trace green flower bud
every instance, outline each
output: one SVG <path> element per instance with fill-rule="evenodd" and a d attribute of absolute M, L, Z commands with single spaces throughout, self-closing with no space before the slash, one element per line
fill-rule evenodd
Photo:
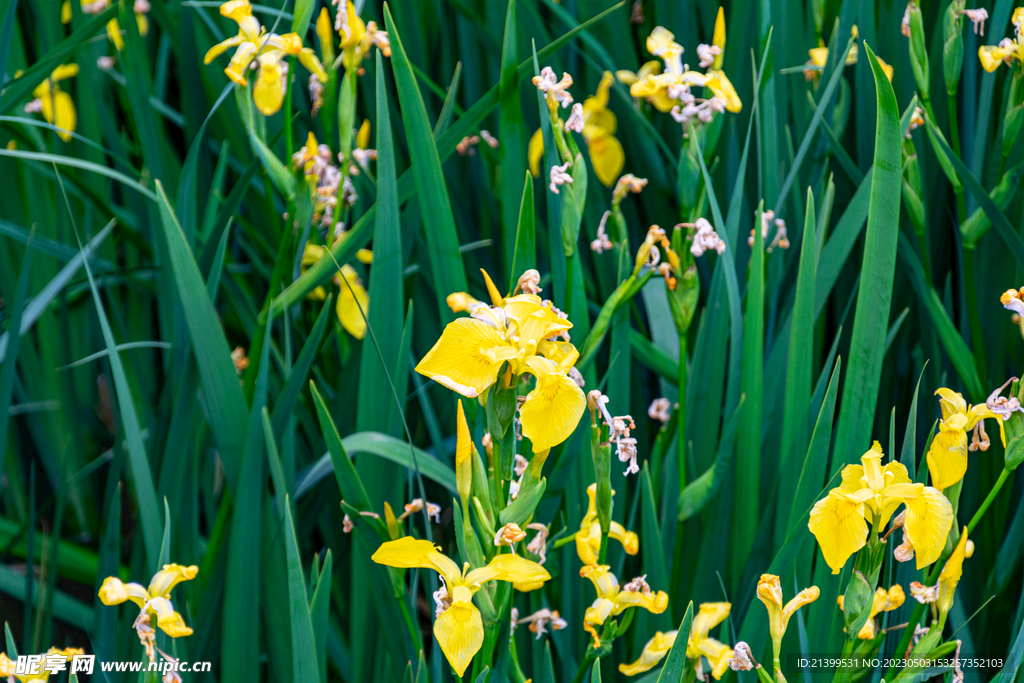
<path fill-rule="evenodd" d="M 922 99 L 926 101 L 930 99 L 929 91 L 930 70 L 921 9 L 917 3 L 913 2 L 908 6 L 910 35 L 909 48 L 912 68 Z"/>
<path fill-rule="evenodd" d="M 943 23 L 943 35 L 944 39 L 943 52 L 943 67 L 947 93 L 951 97 L 955 95 L 957 91 L 964 58 L 964 45 L 962 35 L 962 17 L 960 13 L 963 9 L 966 0 L 953 0 L 947 9 Z"/>

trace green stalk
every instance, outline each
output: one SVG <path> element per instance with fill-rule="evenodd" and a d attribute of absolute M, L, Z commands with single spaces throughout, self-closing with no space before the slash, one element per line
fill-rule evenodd
<path fill-rule="evenodd" d="M 285 125 L 286 157 L 286 164 L 291 168 L 293 154 L 295 150 L 294 145 L 292 94 L 293 75 L 295 72 L 295 57 L 290 57 L 288 61 L 289 71 L 284 105 Z"/>
<path fill-rule="evenodd" d="M 990 492 L 968 524 L 968 536 L 973 531 L 993 502 L 1010 475 L 1010 470 L 1004 467 L 999 477 Z"/>
<path fill-rule="evenodd" d="M 676 412 L 678 416 L 677 431 L 677 461 L 679 484 L 679 492 L 683 491 L 687 484 L 686 457 L 686 433 L 685 426 L 686 404 L 686 390 L 688 378 L 687 359 L 687 338 L 685 334 L 679 334 L 678 390 L 678 408 Z"/>
<path fill-rule="evenodd" d="M 977 301 L 975 268 L 976 264 L 976 248 L 965 244 L 963 250 L 964 278 L 964 285 L 972 350 L 975 357 L 975 363 L 982 386 L 987 387 L 988 383 L 985 357 L 985 353 Z"/>
<path fill-rule="evenodd" d="M 566 275 L 563 305 L 564 311 L 567 317 L 571 320 L 572 314 L 572 293 L 574 274 L 574 256 L 568 254 L 565 258 L 566 264 Z"/>
<path fill-rule="evenodd" d="M 949 93 L 948 98 L 948 107 L 950 120 L 951 144 L 953 150 L 957 157 L 962 159 L 958 126 L 958 118 L 955 95 Z M 963 191 L 957 193 L 958 222 L 961 224 L 967 219 L 966 206 L 964 200 Z"/>
<path fill-rule="evenodd" d="M 966 206 L 963 194 L 963 186 L 958 190 L 954 187 L 954 192 L 956 196 L 959 224 L 962 224 L 966 219 Z M 930 99 L 921 98 L 928 115 L 932 122 L 937 122 Z M 959 144 L 954 144 L 953 148 L 958 158 L 960 157 L 959 149 Z M 953 132 L 953 137 L 958 139 L 955 123 L 952 124 Z M 955 113 L 951 113 L 951 122 L 955 121 Z"/>

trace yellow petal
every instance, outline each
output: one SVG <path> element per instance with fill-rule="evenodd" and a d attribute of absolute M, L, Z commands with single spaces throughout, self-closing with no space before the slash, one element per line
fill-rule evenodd
<path fill-rule="evenodd" d="M 820 595 L 820 591 L 815 585 L 802 590 L 792 599 L 786 604 L 782 611 L 782 617 L 784 624 L 788 624 L 789 620 L 798 609 L 803 606 L 812 603 L 817 600 Z"/>
<path fill-rule="evenodd" d="M 601 132 L 588 138 L 587 145 L 594 171 L 600 182 L 607 187 L 614 185 L 624 166 L 624 152 L 621 144 L 614 135 Z"/>
<path fill-rule="evenodd" d="M 204 64 L 210 64 L 212 60 L 224 53 L 227 49 L 240 45 L 244 40 L 243 36 L 240 34 L 223 41 L 215 45 L 209 49 L 204 57 Z"/>
<path fill-rule="evenodd" d="M 894 70 L 892 66 L 887 63 L 880 57 L 876 56 L 877 60 L 888 80 L 891 83 L 894 74 Z"/>
<path fill-rule="evenodd" d="M 140 35 L 144 37 L 148 34 L 149 24 L 146 14 L 140 12 L 135 14 L 137 25 L 138 30 Z"/>
<path fill-rule="evenodd" d="M 111 19 L 106 25 L 106 31 L 108 38 L 114 45 L 118 51 L 122 51 L 124 47 L 124 42 L 117 19 Z"/>
<path fill-rule="evenodd" d="M 461 571 L 456 563 L 440 552 L 429 540 L 418 540 L 408 535 L 400 539 L 383 543 L 371 558 L 376 563 L 399 568 L 427 568 L 435 570 L 444 577 L 446 584 L 450 587 L 457 585 L 461 578 Z"/>
<path fill-rule="evenodd" d="M 356 147 L 362 149 L 368 149 L 370 144 L 371 124 L 369 119 L 365 118 L 364 119 L 358 131 L 356 139 Z"/>
<path fill-rule="evenodd" d="M 219 10 L 221 15 L 234 21 L 239 22 L 245 17 L 252 16 L 252 8 L 249 0 L 229 0 L 220 6 Z"/>
<path fill-rule="evenodd" d="M 940 407 L 942 412 L 943 420 L 947 420 L 952 415 L 957 413 L 966 415 L 968 407 L 966 402 L 962 395 L 947 388 L 940 388 L 934 393 L 940 396 Z"/>
<path fill-rule="evenodd" d="M 723 71 L 714 71 L 707 74 L 708 78 L 705 84 L 718 97 L 724 100 L 726 104 L 726 108 L 729 112 L 738 113 L 742 110 L 742 102 L 739 97 L 737 92 Z"/>
<path fill-rule="evenodd" d="M 555 364 L 544 358 L 533 356 L 526 360 L 529 371 L 537 377 L 537 387 L 528 394 L 520 412 L 523 435 L 530 439 L 535 451 L 546 450 L 564 441 L 575 429 L 586 407 L 586 399 L 580 387 L 564 373 L 559 371 Z"/>
<path fill-rule="evenodd" d="M 538 344 L 537 350 L 539 354 L 555 363 L 559 369 L 566 372 L 573 367 L 579 356 L 579 352 L 574 345 L 569 342 L 541 340 Z"/>
<path fill-rule="evenodd" d="M 77 122 L 76 110 L 72 99 L 69 94 L 55 86 L 48 94 L 41 98 L 43 118 L 59 128 L 58 135 L 63 141 L 68 142 L 72 139 L 71 133 L 75 130 Z"/>
<path fill-rule="evenodd" d="M 253 90 L 254 100 L 259 111 L 265 116 L 270 116 L 278 112 L 283 104 L 285 94 L 283 79 L 279 66 L 274 59 L 260 65 L 259 76 Z"/>
<path fill-rule="evenodd" d="M 914 548 L 917 568 L 920 569 L 935 562 L 942 553 L 954 517 L 951 505 L 947 498 L 935 488 L 917 484 L 905 486 L 913 486 L 917 495 L 904 497 L 907 510 L 904 528 L 906 534 Z"/>
<path fill-rule="evenodd" d="M 658 664 L 667 654 L 673 646 L 677 635 L 677 631 L 671 631 L 666 633 L 658 632 L 645 644 L 638 660 L 631 664 L 620 664 L 618 668 L 621 673 L 627 676 L 633 676 L 648 671 Z"/>
<path fill-rule="evenodd" d="M 724 59 L 724 51 L 726 43 L 726 25 L 725 21 L 724 8 L 720 6 L 717 14 L 712 44 L 721 49 L 721 53 L 715 57 L 715 62 L 712 67 L 715 70 L 720 70 Z"/>
<path fill-rule="evenodd" d="M 941 614 L 947 614 L 952 606 L 956 588 L 962 575 L 963 566 L 968 540 L 967 526 L 962 531 L 959 541 L 946 563 L 939 577 L 939 596 L 936 604 Z"/>
<path fill-rule="evenodd" d="M 339 320 L 346 331 L 357 339 L 364 339 L 366 332 L 366 318 L 369 308 L 369 302 L 367 292 L 351 267 L 346 264 L 342 268 L 342 276 L 348 284 L 341 283 L 336 310 Z"/>
<path fill-rule="evenodd" d="M 926 457 L 933 487 L 943 490 L 962 480 L 966 472 L 968 459 L 968 440 L 966 432 L 961 429 L 946 429 L 944 425 L 940 425 L 940 430 L 933 439 Z"/>
<path fill-rule="evenodd" d="M 175 586 L 184 581 L 191 580 L 197 576 L 198 572 L 198 567 L 193 565 L 187 567 L 175 564 L 169 564 L 163 566 L 162 570 L 157 572 L 153 577 L 149 586 L 148 592 L 150 596 L 155 597 L 159 596 L 166 597 Z"/>
<path fill-rule="evenodd" d="M 725 602 L 718 602 L 716 603 L 704 603 L 700 605 L 698 613 L 693 619 L 691 627 L 691 640 L 698 641 L 706 638 L 711 629 L 723 622 L 729 615 L 731 608 L 731 603 Z"/>
<path fill-rule="evenodd" d="M 591 581 L 599 598 L 608 599 L 616 596 L 619 592 L 619 586 L 617 578 L 614 574 L 609 571 L 609 565 L 587 564 L 580 571 L 580 576 Z"/>
<path fill-rule="evenodd" d="M 733 658 L 735 654 L 733 650 L 726 645 L 712 638 L 703 638 L 697 646 L 698 653 L 707 658 L 712 668 L 712 675 L 715 680 L 720 680 L 729 666 L 729 659 Z"/>
<path fill-rule="evenodd" d="M 303 48 L 297 55 L 299 62 L 310 72 L 316 75 L 319 80 L 324 83 L 328 80 L 328 76 L 319 59 L 310 48 Z"/>
<path fill-rule="evenodd" d="M 186 626 L 180 614 L 174 611 L 170 601 L 165 598 L 157 597 L 150 600 L 148 604 L 150 609 L 156 612 L 158 625 L 167 635 L 173 638 L 181 637 L 190 635 L 194 632 L 190 627 Z"/>
<path fill-rule="evenodd" d="M 49 80 L 54 81 L 58 81 L 73 77 L 78 75 L 80 70 L 79 65 L 72 63 L 58 66 L 51 74 Z"/>
<path fill-rule="evenodd" d="M 70 24 L 72 17 L 72 12 L 70 2 L 69 0 L 64 0 L 61 6 L 61 20 L 62 24 Z"/>
<path fill-rule="evenodd" d="M 551 576 L 543 567 L 535 562 L 519 556 L 510 554 L 498 554 L 485 567 L 472 570 L 465 576 L 465 584 L 470 587 L 491 580 L 498 580 L 516 583 L 535 584 L 550 580 Z"/>
<path fill-rule="evenodd" d="M 471 318 L 460 318 L 447 325 L 439 340 L 416 367 L 416 371 L 469 398 L 475 398 L 486 391 L 496 379 L 499 367 L 506 359 L 515 355 L 515 350 L 508 345 L 497 330 L 484 322 Z"/>
<path fill-rule="evenodd" d="M 538 177 L 540 172 L 540 162 L 544 153 L 544 146 L 543 137 L 541 129 L 537 129 L 529 141 L 528 152 L 529 165 L 531 173 L 534 177 Z"/>
<path fill-rule="evenodd" d="M 828 59 L 829 51 L 828 47 L 817 47 L 807 50 L 811 61 L 815 66 L 824 67 Z"/>
<path fill-rule="evenodd" d="M 386 526 L 390 540 L 395 541 L 399 540 L 401 537 L 401 528 L 390 504 L 386 501 L 384 501 L 384 517 Z"/>
<path fill-rule="evenodd" d="M 123 584 L 117 577 L 109 577 L 104 580 L 98 594 L 104 605 L 118 605 L 130 600 L 141 608 L 149 598 L 145 588 L 136 583 Z"/>
<path fill-rule="evenodd" d="M 575 542 L 578 555 L 581 561 L 585 566 L 596 564 L 599 560 L 599 552 L 601 541 L 601 531 L 599 522 L 594 521 L 590 524 L 586 530 L 579 531 L 575 536 Z"/>
<path fill-rule="evenodd" d="M 492 302 L 492 306 L 502 306 L 506 300 L 501 295 L 493 281 L 487 272 L 482 267 L 480 270 L 484 278 L 487 290 Z"/>
<path fill-rule="evenodd" d="M 660 614 L 664 612 L 668 605 L 669 597 L 664 591 L 660 591 L 647 593 L 622 591 L 617 596 L 615 600 L 616 604 L 614 614 L 618 614 L 630 607 L 641 607 L 654 614 Z"/>
<path fill-rule="evenodd" d="M 837 488 L 832 490 L 826 497 L 818 501 L 811 510 L 808 527 L 817 540 L 825 560 L 832 569 L 832 574 L 838 574 L 850 556 L 865 545 L 868 530 L 864 517 L 864 505 L 845 491 Z"/>
<path fill-rule="evenodd" d="M 434 635 L 448 661 L 458 676 L 462 676 L 476 653 L 482 645 L 484 637 L 484 630 L 480 613 L 470 600 L 457 600 L 434 621 Z M 455 587 L 455 595 L 464 592 L 469 593 L 464 587 Z"/>
<path fill-rule="evenodd" d="M 979 59 L 984 69 L 989 73 L 993 72 L 1002 64 L 1004 59 L 1013 51 L 1009 48 L 1004 48 L 996 46 L 981 46 L 978 52 Z"/>
<path fill-rule="evenodd" d="M 333 25 L 327 8 L 323 7 L 317 19 L 315 31 L 320 41 L 322 51 L 326 54 L 333 54 Z"/>
<path fill-rule="evenodd" d="M 627 554 L 632 556 L 637 554 L 639 549 L 639 544 L 638 535 L 632 531 L 627 531 L 619 522 L 611 521 L 609 528 L 609 537 L 618 541 L 623 545 L 623 549 Z"/>

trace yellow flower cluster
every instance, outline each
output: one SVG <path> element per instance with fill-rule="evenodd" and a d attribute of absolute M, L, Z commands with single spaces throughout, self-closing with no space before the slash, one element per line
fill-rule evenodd
<path fill-rule="evenodd" d="M 469 570 L 469 563 L 465 563 L 461 569 L 455 562 L 443 554 L 429 541 L 407 537 L 383 543 L 370 559 L 379 564 L 400 568 L 422 568 L 436 570 L 442 581 L 442 587 L 435 593 L 436 615 L 433 630 L 435 638 L 453 669 L 461 677 L 483 644 L 484 628 L 480 611 L 473 603 L 473 597 L 487 581 L 497 580 L 511 582 L 517 591 L 532 591 L 551 578 L 545 569 L 534 562 L 512 554 L 498 554 L 484 567 Z"/>
<path fill-rule="evenodd" d="M 526 397 L 519 409 L 523 435 L 532 442 L 534 454 L 544 451 L 564 441 L 574 430 L 587 404 L 581 388 L 567 374 L 576 362 L 580 352 L 568 341 L 558 341 L 558 337 L 567 338 L 572 325 L 549 301 L 542 301 L 528 282 L 539 280 L 539 273 L 527 271 L 513 296 L 502 297 L 489 277 L 484 273 L 492 303 L 490 307 L 461 292 L 450 294 L 448 301 L 454 312 L 470 312 L 470 317 L 460 318 L 447 325 L 440 338 L 416 367 L 416 371 L 468 398 L 481 397 L 498 379 L 513 387 L 527 374 L 536 377 L 536 386 Z M 501 375 L 501 369 L 507 362 L 508 372 Z"/>
<path fill-rule="evenodd" d="M 187 626 L 179 613 L 175 611 L 170 598 L 171 590 L 181 582 L 193 579 L 198 575 L 198 567 L 194 566 L 187 567 L 175 564 L 167 564 L 153 576 L 148 588 L 136 583 L 122 583 L 120 579 L 112 576 L 105 579 L 98 594 L 103 604 L 110 606 L 130 601 L 136 604 L 140 609 L 140 615 L 136 622 L 136 629 L 140 625 L 147 626 L 150 618 L 155 615 L 159 627 L 169 636 L 174 638 L 191 635 L 193 631 Z"/>
<path fill-rule="evenodd" d="M 645 63 L 637 73 L 619 71 L 617 75 L 620 81 L 630 86 L 630 92 L 634 97 L 643 98 L 663 113 L 672 112 L 675 118 L 684 123 L 693 117 L 706 122 L 719 107 L 736 114 L 742 110 L 742 102 L 726 74 L 720 70 L 725 43 L 725 28 L 724 11 L 719 9 L 712 46 L 700 45 L 697 50 L 703 68 L 712 67 L 704 73 L 688 69 L 682 61 L 683 47 L 675 42 L 673 33 L 661 26 L 656 27 L 645 42 L 649 53 L 661 59 L 661 63 L 655 60 Z M 707 100 L 699 100 L 690 93 L 692 87 L 704 87 L 714 96 Z"/>
<path fill-rule="evenodd" d="M 279 111 L 283 103 L 287 87 L 287 56 L 295 56 L 303 66 L 324 82 L 329 77 L 312 49 L 303 47 L 301 36 L 295 33 L 284 34 L 268 33 L 253 15 L 250 0 L 230 0 L 220 6 L 220 13 L 238 24 L 239 34 L 212 47 L 205 55 L 204 63 L 208 64 L 230 48 L 237 48 L 225 72 L 232 81 L 243 86 L 248 85 L 246 72 L 254 59 L 257 63 L 259 74 L 252 93 L 257 107 L 262 114 L 269 116 Z"/>
<path fill-rule="evenodd" d="M 994 72 L 1002 62 L 1010 66 L 1015 60 L 1019 67 L 1024 68 L 1024 7 L 1018 7 L 1013 11 L 1012 22 L 1015 28 L 1015 36 L 1013 40 L 1005 38 L 997 45 L 989 45 L 980 47 L 978 53 L 979 59 L 984 69 L 988 72 Z"/>

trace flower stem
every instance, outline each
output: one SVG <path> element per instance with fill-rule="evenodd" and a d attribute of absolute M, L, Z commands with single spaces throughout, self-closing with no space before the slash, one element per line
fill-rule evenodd
<path fill-rule="evenodd" d="M 687 338 L 685 334 L 679 334 L 679 343 L 678 384 L 678 407 L 676 411 L 678 416 L 677 429 L 677 463 L 679 482 L 679 492 L 683 491 L 687 483 L 686 458 L 686 431 L 685 427 L 686 409 L 686 395 L 688 378 L 687 359 Z"/>
<path fill-rule="evenodd" d="M 968 536 L 973 531 L 995 499 L 1009 476 L 1011 471 L 1004 467 L 999 477 L 986 498 L 968 524 Z"/>
<path fill-rule="evenodd" d="M 958 124 L 957 104 L 955 95 L 948 95 L 948 106 L 950 123 L 951 141 L 952 148 L 957 157 L 962 159 L 959 135 Z M 962 190 L 956 193 L 958 216 L 959 223 L 962 224 L 966 219 L 966 207 L 963 192 Z"/>

